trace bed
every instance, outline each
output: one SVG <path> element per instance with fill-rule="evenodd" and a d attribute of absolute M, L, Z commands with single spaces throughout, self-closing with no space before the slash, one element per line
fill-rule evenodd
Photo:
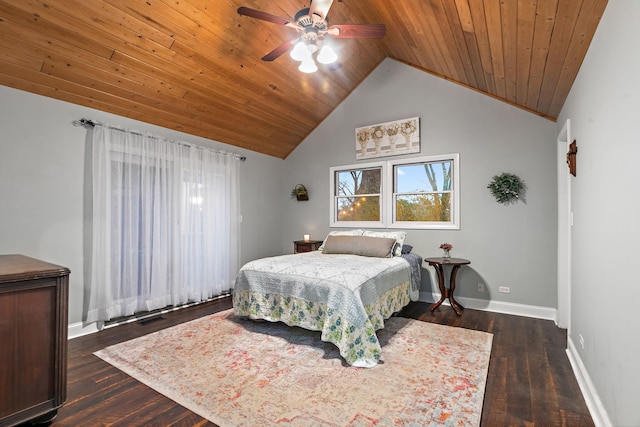
<path fill-rule="evenodd" d="M 264 258 L 247 263 L 240 269 L 233 292 L 234 311 L 237 316 L 270 321 L 280 321 L 289 325 L 322 332 L 321 339 L 336 345 L 345 361 L 350 365 L 360 367 L 373 367 L 381 360 L 381 347 L 375 332 L 384 327 L 384 321 L 400 310 L 410 302 L 418 299 L 422 259 L 418 254 L 402 253 L 404 235 L 402 231 L 402 238 L 369 236 L 348 236 L 329 235 L 319 250 L 310 252 Z"/>

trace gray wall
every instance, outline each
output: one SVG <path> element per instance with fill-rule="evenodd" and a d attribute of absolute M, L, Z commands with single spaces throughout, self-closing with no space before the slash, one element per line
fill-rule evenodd
<path fill-rule="evenodd" d="M 454 245 L 453 255 L 471 259 L 471 267 L 462 269 L 458 277 L 458 295 L 488 304 L 497 301 L 556 309 L 556 229 L 555 126 L 552 122 L 389 59 L 382 63 L 285 161 L 98 111 L 0 86 L 0 125 L 3 131 L 0 137 L 0 195 L 3 205 L 0 215 L 0 253 L 22 253 L 71 267 L 70 323 L 80 322 L 84 295 L 84 253 L 83 228 L 91 224 L 85 222 L 86 130 L 70 125 L 73 120 L 85 117 L 178 139 L 205 144 L 246 154 L 249 160 L 242 166 L 242 261 L 293 251 L 291 242 L 309 233 L 314 238 L 323 238 L 329 230 L 329 167 L 356 163 L 354 133 L 356 127 L 419 115 L 421 122 L 422 155 L 460 152 L 461 178 L 461 230 L 408 230 L 407 241 L 423 256 L 439 255 L 439 243 L 447 241 Z M 507 207 L 496 203 L 486 187 L 492 176 L 502 172 L 514 172 L 527 183 L 526 200 Z M 304 183 L 310 191 L 310 202 L 298 202 L 290 198 L 290 190 L 298 183 Z M 423 292 L 436 290 L 432 282 L 424 281 Z M 510 286 L 511 294 L 498 293 L 498 286 Z M 477 293 L 477 282 L 486 283 L 487 291 Z"/>
<path fill-rule="evenodd" d="M 329 230 L 329 166 L 355 164 L 355 128 L 410 117 L 420 116 L 421 153 L 414 156 L 460 152 L 461 178 L 461 230 L 408 230 L 406 241 L 414 246 L 414 251 L 425 257 L 440 255 L 439 244 L 445 242 L 453 243 L 452 256 L 471 259 L 470 268 L 460 269 L 456 294 L 464 297 L 555 308 L 557 299 L 556 280 L 556 172 L 555 123 L 387 58 L 285 161 L 284 187 L 282 194 L 284 226 L 282 242 L 284 251 L 290 251 L 292 240 L 301 239 L 304 234 L 310 234 L 312 238 L 323 239 Z M 526 201 L 508 206 L 497 204 L 486 187 L 493 176 L 503 172 L 517 173 L 527 184 Z M 289 191 L 299 182 L 310 190 L 310 202 L 298 202 L 290 198 Z M 480 280 L 487 285 L 486 293 L 478 293 L 477 285 Z M 510 286 L 511 294 L 497 293 L 500 286 Z M 430 291 L 431 283 L 423 283 L 423 291 Z"/>
<path fill-rule="evenodd" d="M 91 109 L 0 86 L 0 254 L 23 254 L 71 268 L 69 322 L 74 323 L 81 322 L 85 280 L 83 231 L 85 226 L 85 204 L 86 144 L 87 132 L 84 128 L 72 126 L 71 122 L 84 117 L 150 133 L 240 153 L 248 157 L 241 167 L 241 205 L 243 213 L 241 255 L 242 262 L 265 256 L 279 254 L 282 231 L 281 209 L 282 171 L 282 160 L 189 135 L 180 133 Z"/>
<path fill-rule="evenodd" d="M 640 350 L 640 319 L 637 314 L 637 303 L 640 299 L 640 288 L 634 268 L 638 261 L 640 202 L 638 187 L 640 180 L 640 128 L 637 123 L 640 112 L 640 56 L 637 52 L 640 47 L 640 2 L 633 0 L 615 0 L 609 2 L 579 73 L 558 121 L 558 129 L 570 118 L 572 137 L 578 142 L 577 177 L 572 178 L 572 209 L 575 217 L 572 235 L 572 283 L 570 340 L 592 383 L 594 392 L 601 400 L 610 419 L 603 417 L 604 423 L 616 426 L 640 426 L 640 366 L 637 361 Z M 579 335 L 584 337 L 584 350 L 579 345 Z"/>
<path fill-rule="evenodd" d="M 493 301 L 556 308 L 555 235 L 555 130 L 552 122 L 394 61 L 385 60 L 285 161 L 83 107 L 0 86 L 0 171 L 2 208 L 0 212 L 0 253 L 22 253 L 71 267 L 70 323 L 80 322 L 84 295 L 84 253 L 83 228 L 91 225 L 85 221 L 86 130 L 71 125 L 71 121 L 84 117 L 242 153 L 249 157 L 242 167 L 242 261 L 293 251 L 291 242 L 309 233 L 314 238 L 323 238 L 329 230 L 329 167 L 355 163 L 354 128 L 361 126 L 419 115 L 421 122 L 422 155 L 459 152 L 461 168 L 461 231 L 409 230 L 407 240 L 422 256 L 439 255 L 438 244 L 447 241 L 454 245 L 453 255 L 472 259 L 472 265 L 459 273 L 458 295 L 482 301 Z M 526 201 L 510 206 L 497 205 L 486 187 L 492 176 L 505 171 L 516 173 L 527 182 Z M 310 202 L 298 202 L 290 198 L 289 192 L 299 182 L 310 188 Z M 488 285 L 485 293 L 477 293 L 478 281 Z M 510 286 L 511 294 L 498 293 L 498 286 Z M 437 290 L 428 280 L 423 285 L 423 291 Z"/>

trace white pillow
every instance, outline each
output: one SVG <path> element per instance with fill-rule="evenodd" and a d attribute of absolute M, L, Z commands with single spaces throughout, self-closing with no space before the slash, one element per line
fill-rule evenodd
<path fill-rule="evenodd" d="M 359 236 L 363 235 L 363 234 L 365 230 L 363 229 L 355 229 L 351 230 L 331 231 L 327 236 Z M 318 249 L 318 250 L 322 251 L 324 248 L 326 242 L 326 238 L 325 238 L 322 244 Z"/>
<path fill-rule="evenodd" d="M 362 235 L 372 237 L 392 238 L 396 239 L 396 245 L 394 251 L 394 256 L 400 256 L 404 240 L 405 240 L 406 232 L 404 231 L 377 231 L 365 230 Z"/>

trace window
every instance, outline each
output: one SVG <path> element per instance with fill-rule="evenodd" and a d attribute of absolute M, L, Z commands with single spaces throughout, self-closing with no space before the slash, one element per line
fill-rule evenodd
<path fill-rule="evenodd" d="M 404 228 L 417 229 L 459 229 L 459 154 L 449 154 L 365 164 L 351 165 L 331 168 L 331 216 L 330 227 Z"/>
<path fill-rule="evenodd" d="M 331 225 L 349 227 L 382 227 L 383 209 L 382 190 L 384 163 L 373 163 L 365 165 L 356 165 L 331 168 L 331 186 L 332 190 L 331 215 Z"/>
<path fill-rule="evenodd" d="M 430 229 L 441 228 L 459 229 L 458 154 L 450 155 L 425 157 L 414 159 L 406 159 L 388 162 L 389 178 L 388 188 L 392 188 L 390 219 L 389 227 L 416 228 L 426 228 Z"/>

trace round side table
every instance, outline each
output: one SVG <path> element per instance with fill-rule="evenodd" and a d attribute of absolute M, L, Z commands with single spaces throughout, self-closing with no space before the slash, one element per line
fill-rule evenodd
<path fill-rule="evenodd" d="M 459 317 L 464 307 L 454 299 L 454 295 L 456 276 L 459 268 L 463 265 L 471 264 L 468 259 L 454 258 L 430 257 L 425 259 L 425 262 L 434 267 L 437 273 L 438 279 L 438 284 L 441 295 L 440 300 L 433 305 L 429 311 L 433 312 L 448 298 L 452 308 Z M 449 288 L 445 288 L 444 283 L 444 266 L 452 266 Z"/>

